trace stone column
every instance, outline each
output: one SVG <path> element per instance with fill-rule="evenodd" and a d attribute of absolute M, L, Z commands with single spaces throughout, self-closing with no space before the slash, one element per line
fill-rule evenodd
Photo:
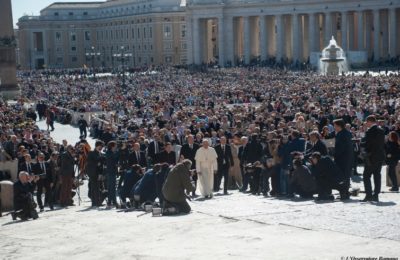
<path fill-rule="evenodd" d="M 316 40 L 315 33 L 316 35 L 315 28 L 316 28 L 315 21 L 316 23 L 315 15 L 314 13 L 310 13 L 309 16 L 309 52 L 311 56 L 311 53 L 316 51 Z"/>
<path fill-rule="evenodd" d="M 249 16 L 245 16 L 243 19 L 244 23 L 243 25 L 244 29 L 244 34 L 243 32 L 244 38 L 244 60 L 245 64 L 249 64 L 250 62 L 251 49 L 250 48 L 250 18 Z"/>
<path fill-rule="evenodd" d="M 199 18 L 193 18 L 193 44 L 194 60 L 194 64 L 198 64 L 197 65 L 201 64 L 201 49 L 203 46 L 203 44 L 200 44 L 200 22 Z"/>
<path fill-rule="evenodd" d="M 325 26 L 324 41 L 323 46 L 324 46 L 328 45 L 330 40 L 332 36 L 332 15 L 329 11 L 328 13 L 325 13 Z"/>
<path fill-rule="evenodd" d="M 233 21 L 233 17 L 229 16 L 230 17 L 225 17 L 225 23 L 224 32 L 225 30 L 226 55 L 225 60 L 226 58 L 226 62 L 230 62 L 233 66 L 235 64 L 234 55 L 234 38 Z"/>
<path fill-rule="evenodd" d="M 189 16 L 192 14 L 188 14 L 187 25 L 187 35 L 186 35 L 188 40 L 187 43 L 187 64 L 189 64 L 189 65 L 194 63 L 193 50 L 194 52 L 193 43 L 193 21 L 192 23 L 193 18 Z M 133 66 L 135 66 L 135 56 L 132 58 Z"/>
<path fill-rule="evenodd" d="M 392 58 L 396 57 L 396 46 L 397 42 L 396 27 L 397 22 L 396 19 L 396 9 L 394 8 L 392 8 L 388 10 L 389 16 L 389 54 Z"/>
<path fill-rule="evenodd" d="M 358 32 L 357 36 L 358 50 L 360 51 L 364 50 L 364 24 L 363 15 L 363 11 L 358 11 L 357 14 L 357 26 Z"/>
<path fill-rule="evenodd" d="M 374 35 L 374 61 L 379 61 L 380 57 L 380 23 L 379 10 L 373 10 L 373 17 Z"/>
<path fill-rule="evenodd" d="M 276 59 L 279 63 L 280 62 L 283 56 L 284 42 L 283 26 L 283 22 L 282 15 L 280 14 L 275 16 L 276 22 L 277 33 L 276 38 Z"/>
<path fill-rule="evenodd" d="M 15 41 L 13 27 L 12 11 L 11 4 L 11 0 L 0 0 L 0 15 L 1 19 L 0 26 L 0 92 L 4 99 L 13 99 L 17 98 L 20 94 L 19 87 L 17 84 L 16 75 L 16 64 Z"/>
<path fill-rule="evenodd" d="M 349 41 L 348 50 L 350 51 L 354 50 L 354 37 L 355 31 L 354 16 L 354 12 L 352 12 L 351 14 L 350 12 L 348 19 L 349 17 L 348 24 L 348 43 Z"/>
<path fill-rule="evenodd" d="M 225 65 L 225 47 L 224 30 L 225 30 L 224 25 L 224 20 L 223 16 L 219 16 L 221 17 L 218 17 L 218 46 L 219 54 L 218 52 L 219 58 L 219 65 L 222 67 L 226 66 Z"/>
<path fill-rule="evenodd" d="M 268 55 L 267 40 L 267 35 L 266 16 L 260 16 L 259 20 L 260 22 L 260 45 L 261 61 L 265 61 L 266 60 Z"/>
<path fill-rule="evenodd" d="M 297 14 L 293 14 L 292 17 L 292 57 L 292 61 L 294 62 L 299 60 L 299 52 L 301 44 L 300 45 L 299 28 L 299 15 Z"/>
<path fill-rule="evenodd" d="M 347 11 L 343 11 L 345 12 L 341 12 L 341 46 L 344 51 L 347 51 L 348 49 L 348 15 Z"/>

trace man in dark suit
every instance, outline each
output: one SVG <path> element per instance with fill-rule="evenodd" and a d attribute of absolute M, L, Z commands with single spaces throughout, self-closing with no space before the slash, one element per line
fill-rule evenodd
<path fill-rule="evenodd" d="M 32 162 L 31 155 L 29 154 L 25 154 L 24 157 L 24 162 L 20 163 L 18 166 L 18 172 L 19 172 L 23 171 L 28 173 L 29 175 L 33 175 L 34 173 L 34 164 Z"/>
<path fill-rule="evenodd" d="M 71 194 L 73 183 L 73 179 L 75 175 L 74 167 L 75 163 L 75 158 L 74 160 L 75 155 L 73 146 L 69 145 L 67 147 L 67 151 L 62 154 L 61 159 L 61 170 L 60 174 L 61 178 L 62 185 L 61 183 L 60 203 L 62 207 L 71 206 L 73 205 L 72 194 Z"/>
<path fill-rule="evenodd" d="M 320 156 L 326 156 L 328 152 L 327 153 L 327 148 L 325 143 L 324 143 L 320 140 L 320 136 L 318 132 L 316 131 L 314 131 L 309 134 L 310 139 L 309 141 L 309 145 L 310 145 L 306 151 L 306 158 L 309 158 L 314 152 L 318 152 L 322 155 Z"/>
<path fill-rule="evenodd" d="M 128 159 L 129 163 L 129 167 L 133 166 L 134 165 L 139 165 L 144 168 L 147 167 L 147 163 L 146 156 L 144 152 L 140 150 L 140 145 L 139 143 L 135 143 L 133 146 L 133 150 L 132 151 L 129 155 Z"/>
<path fill-rule="evenodd" d="M 342 171 L 343 176 L 344 188 L 340 198 L 342 200 L 348 200 L 350 195 L 348 191 L 350 187 L 350 180 L 353 163 L 353 159 L 354 153 L 353 148 L 352 135 L 350 131 L 345 128 L 345 123 L 343 119 L 338 119 L 333 121 L 336 134 L 335 139 L 335 145 L 334 160 L 339 169 Z"/>
<path fill-rule="evenodd" d="M 248 177 L 245 173 L 244 167 L 246 163 L 246 158 L 245 160 L 246 155 L 245 151 L 247 151 L 248 139 L 248 137 L 244 136 L 242 137 L 241 138 L 241 145 L 239 148 L 238 155 L 240 162 L 240 166 L 242 175 L 243 183 L 242 189 L 240 191 L 244 192 L 247 191 L 249 182 L 249 178 Z"/>
<path fill-rule="evenodd" d="M 86 173 L 89 178 L 88 186 L 89 190 L 89 197 L 92 202 L 92 207 L 96 207 L 101 206 L 102 201 L 101 197 L 100 184 L 99 176 L 103 176 L 103 168 L 105 159 L 102 151 L 104 147 L 104 143 L 101 141 L 97 141 L 95 144 L 95 149 L 89 152 L 88 154 L 86 166 Z"/>
<path fill-rule="evenodd" d="M 160 140 L 160 138 L 157 134 L 156 136 L 155 134 L 154 139 L 152 142 L 151 141 L 148 147 L 148 155 L 150 159 L 151 159 L 153 163 L 156 163 L 157 160 L 156 155 L 160 153 L 163 149 L 163 144 Z"/>
<path fill-rule="evenodd" d="M 45 162 L 45 156 L 43 153 L 39 153 L 38 156 L 38 160 L 36 164 L 34 166 L 34 175 L 39 176 L 39 180 L 37 182 L 37 202 L 41 212 L 45 211 L 44 210 L 44 206 L 42 200 L 43 188 L 46 190 L 45 195 L 45 202 L 48 202 L 50 209 L 53 210 L 53 203 L 51 195 L 51 190 L 53 186 L 52 176 L 53 177 L 51 170 L 50 165 L 46 160 Z"/>
<path fill-rule="evenodd" d="M 253 164 L 257 162 L 261 162 L 262 156 L 263 148 L 261 144 L 258 139 L 258 134 L 252 134 L 250 142 L 246 146 L 244 150 L 243 151 L 242 158 L 245 163 L 245 165 L 244 166 L 249 163 Z M 261 169 L 260 167 L 256 167 L 256 169 L 250 173 L 251 177 L 250 188 L 252 193 L 255 194 L 259 192 L 260 185 Z"/>
<path fill-rule="evenodd" d="M 216 192 L 220 190 L 220 186 L 222 179 L 223 176 L 224 180 L 224 195 L 228 194 L 227 189 L 228 186 L 229 168 L 234 165 L 233 156 L 232 157 L 231 147 L 225 143 L 227 143 L 226 137 L 222 136 L 220 139 L 220 144 L 215 147 L 215 151 L 216 151 L 218 157 L 217 160 L 218 166 L 218 170 L 217 175 L 214 182 L 214 191 Z"/>
<path fill-rule="evenodd" d="M 37 181 L 40 177 L 29 175 L 26 171 L 19 172 L 18 181 L 14 183 L 13 189 L 14 197 L 14 212 L 10 214 L 12 214 L 13 221 L 17 219 L 18 216 L 22 220 L 26 220 L 30 218 L 37 219 L 38 215 L 35 209 L 36 205 L 33 200 L 33 194 L 35 185 L 33 183 Z"/>
<path fill-rule="evenodd" d="M 175 165 L 176 163 L 176 154 L 173 150 L 172 152 L 172 144 L 168 142 L 169 143 L 166 143 L 164 151 L 158 154 L 156 154 L 156 162 L 159 163 L 167 163 L 170 165 Z"/>
<path fill-rule="evenodd" d="M 377 121 L 375 116 L 372 115 L 367 117 L 366 121 L 366 125 L 368 128 L 365 135 L 365 139 L 362 144 L 365 148 L 366 152 L 365 165 L 363 176 L 364 185 L 366 194 L 366 196 L 362 202 L 373 201 L 379 202 L 379 194 L 381 190 L 381 171 L 382 165 L 385 160 L 385 137 L 384 130 L 377 125 Z M 372 194 L 371 176 L 373 175 L 374 179 L 374 194 Z"/>
<path fill-rule="evenodd" d="M 187 143 L 183 145 L 180 151 L 180 158 L 183 159 L 189 159 L 192 163 L 191 170 L 195 170 L 196 169 L 196 165 L 195 158 L 196 153 L 200 146 L 196 143 L 194 143 L 194 137 L 193 135 L 189 135 L 187 138 Z M 192 178 L 195 184 L 196 189 L 197 187 L 197 180 L 198 178 L 196 174 L 192 176 Z M 194 190 L 192 195 L 195 196 L 195 192 Z"/>

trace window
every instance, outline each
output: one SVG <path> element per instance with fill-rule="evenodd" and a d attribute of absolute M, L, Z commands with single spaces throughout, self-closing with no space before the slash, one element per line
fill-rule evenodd
<path fill-rule="evenodd" d="M 90 41 L 91 40 L 91 36 L 90 31 L 85 31 L 84 35 L 85 37 L 85 41 Z"/>
<path fill-rule="evenodd" d="M 83 12 L 84 17 L 85 16 L 88 15 L 88 12 Z"/>
<path fill-rule="evenodd" d="M 73 56 L 71 59 L 72 62 L 77 62 L 77 60 L 78 60 L 76 56 Z"/>
<path fill-rule="evenodd" d="M 186 50 L 187 48 L 187 43 L 186 42 L 182 42 L 181 44 L 181 48 L 182 50 Z"/>
<path fill-rule="evenodd" d="M 54 16 L 59 16 L 59 14 L 60 13 L 56 12 L 55 11 Z"/>
<path fill-rule="evenodd" d="M 63 64 L 63 58 L 61 57 L 57 57 L 56 62 L 56 64 L 61 65 Z"/>
<path fill-rule="evenodd" d="M 149 38 L 152 38 L 152 34 L 153 36 L 152 31 L 153 31 L 151 26 L 149 29 Z"/>
<path fill-rule="evenodd" d="M 172 50 L 172 42 L 164 42 L 164 51 L 168 51 Z"/>
<path fill-rule="evenodd" d="M 56 52 L 62 52 L 62 48 L 58 47 L 56 48 Z"/>
<path fill-rule="evenodd" d="M 69 16 L 73 16 L 74 13 L 73 12 L 69 12 Z"/>
<path fill-rule="evenodd" d="M 72 46 L 71 49 L 71 51 L 75 52 L 76 50 L 76 46 Z"/>
<path fill-rule="evenodd" d="M 57 32 L 56 31 L 55 36 L 56 41 L 60 41 L 61 39 L 61 32 Z"/>
<path fill-rule="evenodd" d="M 135 31 L 133 27 L 132 29 L 132 39 L 136 38 L 135 37 Z"/>
<path fill-rule="evenodd" d="M 146 28 L 143 28 L 143 38 L 146 38 Z"/>
<path fill-rule="evenodd" d="M 181 38 L 185 38 L 186 36 L 186 25 L 181 25 Z"/>
<path fill-rule="evenodd" d="M 72 42 L 76 41 L 76 33 L 72 32 L 71 31 L 70 36 L 71 41 L 74 41 Z"/>
<path fill-rule="evenodd" d="M 164 25 L 164 38 L 166 39 L 170 39 L 172 35 L 172 30 L 171 25 Z"/>

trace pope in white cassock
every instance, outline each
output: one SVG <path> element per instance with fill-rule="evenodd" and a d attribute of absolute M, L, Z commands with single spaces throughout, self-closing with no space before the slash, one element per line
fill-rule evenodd
<path fill-rule="evenodd" d="M 196 169 L 198 177 L 199 184 L 199 188 L 201 195 L 207 198 L 213 196 L 213 189 L 214 175 L 218 168 L 217 161 L 217 154 L 213 148 L 209 146 L 209 142 L 208 139 L 203 139 L 203 143 L 201 147 L 197 150 L 195 157 L 196 165 Z"/>

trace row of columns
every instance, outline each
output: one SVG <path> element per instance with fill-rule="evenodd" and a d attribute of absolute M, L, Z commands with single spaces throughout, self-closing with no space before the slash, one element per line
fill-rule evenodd
<path fill-rule="evenodd" d="M 338 43 L 344 50 L 371 51 L 375 60 L 379 60 L 383 49 L 387 46 L 390 57 L 396 57 L 398 53 L 397 26 L 396 8 L 387 9 L 387 21 L 382 22 L 381 10 L 372 10 L 372 21 L 368 20 L 367 11 L 362 11 L 348 12 L 350 11 L 301 14 L 297 13 L 289 15 L 279 14 L 272 16 L 268 15 L 235 17 L 224 15 L 213 18 L 216 22 L 218 31 L 217 35 L 218 39 L 217 43 L 219 64 L 224 67 L 228 61 L 235 63 L 235 58 L 242 57 L 245 64 L 249 64 L 256 53 L 262 60 L 266 60 L 269 56 L 273 56 L 278 60 L 289 58 L 293 61 L 301 61 L 308 58 L 312 52 L 320 52 L 328 43 L 333 34 L 338 39 L 339 33 L 337 22 L 340 22 L 340 39 Z M 204 62 L 204 49 L 209 47 L 202 40 L 205 34 L 202 27 L 201 18 L 195 18 L 193 22 L 193 63 L 198 64 Z M 388 36 L 384 39 L 381 35 L 386 29 Z M 373 49 L 370 41 L 373 36 Z"/>

